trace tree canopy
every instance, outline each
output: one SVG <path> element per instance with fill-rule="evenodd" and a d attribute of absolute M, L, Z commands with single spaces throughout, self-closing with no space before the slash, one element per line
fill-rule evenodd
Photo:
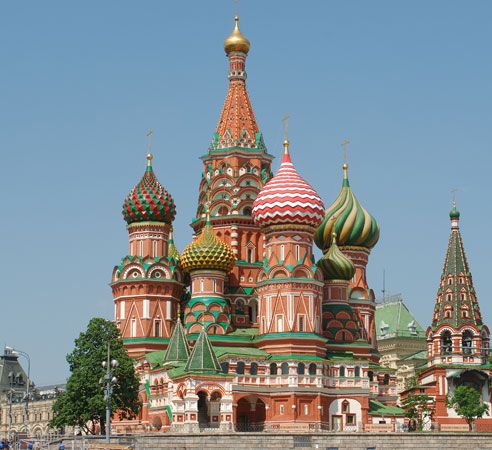
<path fill-rule="evenodd" d="M 480 392 L 476 389 L 472 387 L 464 385 L 460 385 L 455 389 L 453 395 L 447 397 L 447 402 L 448 406 L 453 408 L 459 416 L 463 417 L 468 423 L 470 432 L 473 428 L 474 423 L 477 418 L 481 418 L 484 414 L 489 415 L 488 406 L 482 403 L 480 396 Z"/>
<path fill-rule="evenodd" d="M 434 398 L 426 394 L 416 394 L 414 395 L 410 395 L 403 400 L 402 406 L 405 411 L 408 418 L 416 421 L 418 431 L 423 431 L 424 421 L 427 418 L 431 418 L 434 411 L 435 403 Z"/>
<path fill-rule="evenodd" d="M 86 331 L 81 333 L 75 341 L 75 349 L 66 357 L 71 373 L 67 381 L 66 390 L 55 402 L 53 406 L 53 418 L 50 423 L 50 427 L 57 428 L 68 426 L 77 426 L 90 434 L 95 434 L 98 428 L 104 433 L 105 419 L 105 402 L 103 386 L 101 382 L 106 372 L 101 363 L 107 359 L 107 346 L 109 341 L 111 359 L 116 359 L 119 364 L 114 370 L 114 375 L 117 379 L 111 399 L 111 407 L 113 414 L 117 414 L 121 418 L 134 418 L 139 411 L 141 406 L 138 396 L 139 380 L 134 368 L 132 359 L 128 355 L 123 345 L 118 328 L 110 321 L 100 318 L 92 318 L 89 323 Z"/>

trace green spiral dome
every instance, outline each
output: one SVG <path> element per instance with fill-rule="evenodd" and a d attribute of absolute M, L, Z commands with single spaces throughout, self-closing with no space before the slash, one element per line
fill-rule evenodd
<path fill-rule="evenodd" d="M 315 233 L 314 238 L 316 244 L 324 253 L 330 248 L 331 242 L 331 238 L 333 231 L 337 236 L 339 246 L 355 246 L 364 247 L 370 249 L 374 247 L 378 241 L 379 237 L 379 228 L 375 218 L 371 215 L 362 207 L 352 191 L 349 182 L 347 174 L 347 165 L 344 163 L 344 176 L 342 188 L 336 200 L 325 212 L 325 217 Z"/>
<path fill-rule="evenodd" d="M 349 281 L 355 275 L 355 267 L 351 260 L 339 250 L 336 240 L 336 234 L 333 232 L 331 246 L 321 259 L 319 260 L 317 264 L 321 269 L 326 280 L 344 280 Z"/>

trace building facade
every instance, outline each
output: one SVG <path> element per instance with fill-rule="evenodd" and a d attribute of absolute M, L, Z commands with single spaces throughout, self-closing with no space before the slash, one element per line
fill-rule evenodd
<path fill-rule="evenodd" d="M 398 394 L 415 383 L 418 367 L 426 364 L 427 360 L 425 331 L 403 301 L 401 295 L 397 295 L 386 298 L 376 304 L 376 329 L 378 350 L 381 355 L 380 364 L 396 370 Z"/>
<path fill-rule="evenodd" d="M 451 230 L 431 324 L 426 332 L 427 346 L 427 367 L 420 371 L 417 386 L 403 393 L 403 396 L 419 393 L 425 393 L 435 398 L 435 412 L 432 419 L 444 430 L 469 430 L 466 421 L 458 416 L 454 409 L 447 406 L 446 398 L 451 395 L 458 386 L 464 385 L 473 387 L 480 392 L 482 401 L 491 413 L 491 397 L 490 384 L 492 367 L 489 363 L 489 329 L 483 322 L 479 307 L 477 294 L 473 285 L 472 276 L 466 256 L 459 226 L 460 214 L 454 204 L 450 214 Z M 476 422 L 477 431 L 492 431 L 492 416 L 486 416 Z"/>
<path fill-rule="evenodd" d="M 211 144 L 202 159 L 204 168 L 199 187 L 197 214 L 191 225 L 196 236 L 180 255 L 171 239 L 175 208 L 173 199 L 155 176 L 150 152 L 144 176 L 125 199 L 123 213 L 128 226 L 129 252 L 114 269 L 111 283 L 115 306 L 115 318 L 126 346 L 141 377 L 143 409 L 138 420 L 114 423 L 115 431 L 156 430 L 191 431 L 206 428 L 249 430 L 281 429 L 328 430 L 396 429 L 402 422 L 403 411 L 397 407 L 396 376 L 393 370 L 380 366 L 376 343 L 374 294 L 367 281 L 366 270 L 370 253 L 380 237 L 377 222 L 360 204 L 350 186 L 346 162 L 343 166 L 342 189 L 327 210 L 315 189 L 296 172 L 288 139 L 284 141 L 281 165 L 274 176 L 271 169 L 272 156 L 268 153 L 246 89 L 246 60 L 251 45 L 240 30 L 236 16 L 234 29 L 223 45 L 229 61 L 227 96 Z M 314 243 L 323 251 L 323 257 L 316 262 L 313 251 Z"/>

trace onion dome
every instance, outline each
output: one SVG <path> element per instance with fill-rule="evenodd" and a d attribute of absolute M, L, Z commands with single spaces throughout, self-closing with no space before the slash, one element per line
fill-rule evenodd
<path fill-rule="evenodd" d="M 171 196 L 159 182 L 154 174 L 151 163 L 153 157 L 150 152 L 147 156 L 147 166 L 145 174 L 140 181 L 130 192 L 124 201 L 122 214 L 125 220 L 129 225 L 136 222 L 145 222 L 150 221 L 171 224 L 175 217 L 176 211 L 175 204 Z"/>
<path fill-rule="evenodd" d="M 212 269 L 221 270 L 228 273 L 234 266 L 235 262 L 235 258 L 233 250 L 230 245 L 220 239 L 214 234 L 212 225 L 211 225 L 209 212 L 207 210 L 207 221 L 199 237 L 188 245 L 182 253 L 180 259 L 180 264 L 184 270 L 190 272 L 194 270 L 207 269 Z"/>
<path fill-rule="evenodd" d="M 255 223 L 262 227 L 277 225 L 296 224 L 317 227 L 324 217 L 324 205 L 318 194 L 303 178 L 299 176 L 291 161 L 289 150 L 289 143 L 286 139 L 284 143 L 284 155 L 279 169 L 275 176 L 267 182 L 254 201 L 252 213 Z"/>
<path fill-rule="evenodd" d="M 325 253 L 330 246 L 331 242 L 332 233 L 335 232 L 338 238 L 338 244 L 341 246 L 354 246 L 365 247 L 369 249 L 373 248 L 379 240 L 379 228 L 375 218 L 366 211 L 360 204 L 351 189 L 348 178 L 348 164 L 343 164 L 344 177 L 341 190 L 335 202 L 326 210 L 323 221 L 315 233 L 314 238 L 316 245 Z"/>
<path fill-rule="evenodd" d="M 455 204 L 453 204 L 453 206 L 449 214 L 450 219 L 453 220 L 459 220 L 460 216 L 460 214 Z"/>
<path fill-rule="evenodd" d="M 179 260 L 180 256 L 179 252 L 174 243 L 173 233 L 173 229 L 171 226 L 171 228 L 168 241 L 168 256 L 169 256 L 175 259 L 176 261 Z"/>
<path fill-rule="evenodd" d="M 224 49 L 227 54 L 234 52 L 241 52 L 247 54 L 250 48 L 250 43 L 248 39 L 243 35 L 239 29 L 239 17 L 235 15 L 235 26 L 233 31 L 226 39 L 224 43 Z"/>
<path fill-rule="evenodd" d="M 332 238 L 330 247 L 323 257 L 319 260 L 317 264 L 321 269 L 324 275 L 326 280 L 344 280 L 349 281 L 355 275 L 355 267 L 352 261 L 339 250 L 336 240 L 336 234 L 332 232 Z"/>

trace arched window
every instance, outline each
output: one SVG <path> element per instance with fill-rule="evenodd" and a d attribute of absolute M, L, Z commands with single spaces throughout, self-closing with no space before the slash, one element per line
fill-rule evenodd
<path fill-rule="evenodd" d="M 243 210 L 243 215 L 247 216 L 251 216 L 252 212 L 252 208 L 250 207 L 245 207 Z"/>
<path fill-rule="evenodd" d="M 441 335 L 441 352 L 444 353 L 452 353 L 453 347 L 452 341 L 451 334 L 449 330 L 445 330 Z"/>
<path fill-rule="evenodd" d="M 285 362 L 281 364 L 281 371 L 282 375 L 288 375 L 289 373 L 289 366 L 287 362 Z"/>
<path fill-rule="evenodd" d="M 309 375 L 316 375 L 317 369 L 317 367 L 315 363 L 311 363 L 309 366 L 308 371 L 309 371 Z"/>
<path fill-rule="evenodd" d="M 278 368 L 276 363 L 271 363 L 270 366 L 270 375 L 277 375 L 278 373 Z"/>
<path fill-rule="evenodd" d="M 360 377 L 360 367 L 358 366 L 357 365 L 354 369 L 354 376 L 356 377 Z"/>
<path fill-rule="evenodd" d="M 341 377 L 345 377 L 345 368 L 344 366 L 340 366 L 339 371 L 339 376 Z"/>
<path fill-rule="evenodd" d="M 258 364 L 256 362 L 252 362 L 250 366 L 250 370 L 249 371 L 250 375 L 257 375 L 258 371 Z"/>
<path fill-rule="evenodd" d="M 252 261 L 253 263 L 253 250 L 250 248 L 248 248 L 247 251 L 247 262 L 251 263 Z"/>
<path fill-rule="evenodd" d="M 463 333 L 462 338 L 462 343 L 463 353 L 468 355 L 472 353 L 472 351 L 473 333 L 469 330 L 465 330 Z"/>
<path fill-rule="evenodd" d="M 223 362 L 219 365 L 221 365 L 222 372 L 226 374 L 229 372 L 229 362 Z"/>
<path fill-rule="evenodd" d="M 383 383 L 384 385 L 388 385 L 389 383 L 390 378 L 389 374 L 385 374 L 383 379 Z"/>
<path fill-rule="evenodd" d="M 244 374 L 245 370 L 245 363 L 241 361 L 238 361 L 236 367 L 236 373 L 241 375 Z"/>
<path fill-rule="evenodd" d="M 297 367 L 297 374 L 300 375 L 304 375 L 305 373 L 305 364 L 301 362 L 300 362 Z"/>
<path fill-rule="evenodd" d="M 372 382 L 374 378 L 374 376 L 373 371 L 368 371 L 367 373 L 369 380 L 370 381 Z"/>

